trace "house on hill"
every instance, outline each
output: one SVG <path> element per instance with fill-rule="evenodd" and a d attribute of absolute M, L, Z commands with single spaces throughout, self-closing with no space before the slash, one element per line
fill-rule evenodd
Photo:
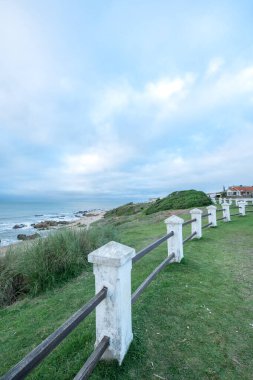
<path fill-rule="evenodd" d="M 253 186 L 245 186 L 239 185 L 241 186 L 232 186 L 228 188 L 226 192 L 228 197 L 234 196 L 237 197 L 253 197 Z"/>

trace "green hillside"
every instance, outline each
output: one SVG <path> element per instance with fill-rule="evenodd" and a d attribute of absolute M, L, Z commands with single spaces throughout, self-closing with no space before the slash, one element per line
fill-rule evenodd
<path fill-rule="evenodd" d="M 182 191 L 177 191 L 170 194 L 166 197 L 161 199 L 157 199 L 156 202 L 152 203 L 145 211 L 146 215 L 151 214 L 159 211 L 163 211 L 173 209 L 173 210 L 180 209 L 185 209 L 193 207 L 197 207 L 206 206 L 212 204 L 211 200 L 204 192 L 195 190 L 186 190 Z"/>
<path fill-rule="evenodd" d="M 148 207 L 148 204 L 146 203 L 135 203 L 131 202 L 113 209 L 106 212 L 105 217 L 105 218 L 109 217 L 120 216 L 126 216 L 136 214 L 144 210 Z"/>

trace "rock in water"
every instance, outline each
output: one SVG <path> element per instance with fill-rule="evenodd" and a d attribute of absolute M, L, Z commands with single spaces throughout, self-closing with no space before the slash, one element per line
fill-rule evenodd
<path fill-rule="evenodd" d="M 48 229 L 51 227 L 55 227 L 59 225 L 66 225 L 71 223 L 72 222 L 64 221 L 59 221 L 45 220 L 47 221 L 43 221 L 36 224 L 32 224 L 30 225 L 36 229 L 41 229 L 39 230 Z"/>
<path fill-rule="evenodd" d="M 18 240 L 31 240 L 41 237 L 39 233 L 37 233 L 30 235 L 22 234 L 18 234 L 17 237 Z"/>
<path fill-rule="evenodd" d="M 24 224 L 17 224 L 13 226 L 13 229 L 17 229 L 26 227 L 26 225 Z"/>

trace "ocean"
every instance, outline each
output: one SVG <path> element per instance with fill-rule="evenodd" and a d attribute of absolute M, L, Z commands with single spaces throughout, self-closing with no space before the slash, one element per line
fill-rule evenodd
<path fill-rule="evenodd" d="M 0 200 L 0 247 L 7 246 L 20 241 L 16 238 L 18 234 L 25 234 L 29 235 L 34 233 L 39 232 L 41 236 L 46 236 L 48 231 L 38 231 L 31 226 L 31 224 L 47 220 L 64 221 L 71 221 L 78 220 L 78 216 L 74 214 L 80 211 L 108 210 L 128 202 L 130 201 L 126 199 L 100 199 L 87 200 L 60 200 L 54 201 L 50 200 L 38 201 L 6 201 Z M 12 228 L 17 224 L 24 224 L 25 227 L 17 229 Z"/>

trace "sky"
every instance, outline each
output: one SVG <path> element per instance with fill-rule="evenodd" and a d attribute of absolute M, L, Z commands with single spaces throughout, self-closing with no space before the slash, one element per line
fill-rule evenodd
<path fill-rule="evenodd" d="M 0 0 L 0 196 L 50 196 L 54 195 L 76 197 L 129 197 L 135 199 L 163 196 L 173 191 L 193 188 L 208 192 L 217 191 L 234 184 L 253 185 L 252 171 L 253 157 L 253 2 L 245 0 L 238 1 L 134 0 Z"/>

